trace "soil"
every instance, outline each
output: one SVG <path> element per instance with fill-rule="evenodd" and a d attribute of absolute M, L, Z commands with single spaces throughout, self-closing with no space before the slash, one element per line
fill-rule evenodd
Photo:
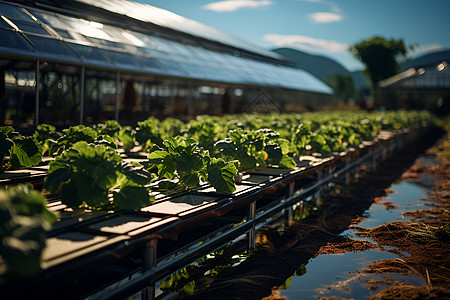
<path fill-rule="evenodd" d="M 443 227 L 450 222 L 450 215 L 443 214 L 445 210 L 450 210 L 450 133 L 443 136 L 441 131 L 429 135 L 427 142 L 421 141 L 381 163 L 376 172 L 362 174 L 357 181 L 348 186 L 336 184 L 324 199 L 326 203 L 313 215 L 297 226 L 287 227 L 283 229 L 267 227 L 262 232 L 265 241 L 258 244 L 254 253 L 242 263 L 197 291 L 190 299 L 284 299 L 277 287 L 282 285 L 293 274 L 298 274 L 311 258 L 321 254 L 338 254 L 355 251 L 363 251 L 376 248 L 395 253 L 400 258 L 394 259 L 385 259 L 373 262 L 367 269 L 357 273 L 351 280 L 370 274 L 384 274 L 383 280 L 365 279 L 369 289 L 376 293 L 371 299 L 450 299 L 450 240 L 448 231 Z M 363 214 L 373 204 L 385 205 L 385 209 L 392 209 L 396 205 L 382 200 L 393 191 L 388 188 L 399 178 L 416 181 L 433 188 L 426 201 L 432 203 L 429 209 L 409 211 L 404 216 L 413 217 L 411 221 L 389 223 L 370 229 L 358 227 L 358 223 L 364 220 Z M 423 285 L 413 286 L 389 277 L 393 273 L 412 274 L 422 279 Z M 373 242 L 357 240 L 344 237 L 339 234 L 349 228 L 356 230 L 360 236 L 369 237 Z M 386 289 L 378 291 L 381 285 L 390 285 Z M 436 144 L 437 136 L 442 136 Z"/>

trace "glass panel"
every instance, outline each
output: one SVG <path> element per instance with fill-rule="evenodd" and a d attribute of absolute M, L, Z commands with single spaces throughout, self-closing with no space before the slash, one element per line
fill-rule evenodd
<path fill-rule="evenodd" d="M 27 21 L 31 21 L 33 20 L 20 9 L 14 6 L 9 5 L 0 3 L 0 14 L 8 18 L 17 19 Z"/>
<path fill-rule="evenodd" d="M 68 69 L 65 65 L 47 64 L 41 71 L 40 83 L 39 120 L 40 123 L 46 123 L 58 126 L 65 127 L 71 125 L 79 124 L 80 108 L 80 97 L 81 86 L 80 69 L 74 70 L 72 74 L 67 74 L 61 73 Z"/>
<path fill-rule="evenodd" d="M 67 24 L 60 18 L 54 15 L 35 11 L 31 11 L 33 15 L 39 19 L 42 22 L 50 26 L 63 29 L 71 29 L 71 27 Z"/>
<path fill-rule="evenodd" d="M 5 90 L 0 99 L 0 126 L 9 125 L 17 129 L 30 129 L 30 133 L 33 131 L 35 119 L 35 88 L 36 84 L 35 79 L 35 63 L 28 64 L 28 68 L 24 68 L 26 65 L 14 60 L 11 60 L 8 65 L 8 69 L 4 69 L 0 70 L 0 75 L 4 81 L 4 86 Z"/>
<path fill-rule="evenodd" d="M 0 46 L 2 47 L 9 48 L 13 48 L 26 50 L 30 50 L 23 38 L 17 33 L 9 30 L 1 29 L 0 30 Z"/>
<path fill-rule="evenodd" d="M 112 41 L 97 38 L 86 36 L 85 35 L 86 40 L 87 40 L 93 43 L 98 45 L 105 46 L 109 47 L 114 48 L 124 49 L 120 44 L 115 42 L 110 42 Z"/>
<path fill-rule="evenodd" d="M 88 60 L 95 61 L 105 63 L 110 63 L 101 53 L 96 47 L 87 46 L 79 44 L 71 43 L 66 43 L 79 55 L 80 59 L 90 61 Z"/>
<path fill-rule="evenodd" d="M 53 39 L 40 37 L 31 35 L 27 35 L 30 40 L 32 41 L 35 46 L 37 51 L 47 53 L 55 54 L 68 57 L 73 56 L 69 54 L 69 53 L 60 41 Z"/>
<path fill-rule="evenodd" d="M 162 71 L 161 67 L 158 63 L 156 59 L 148 57 L 142 56 L 135 56 L 135 57 L 138 61 L 144 68 L 145 69 L 150 71 L 154 70 L 160 72 Z"/>
<path fill-rule="evenodd" d="M 115 80 L 109 79 L 103 79 L 103 74 L 100 74 L 99 77 L 90 77 L 86 76 L 85 89 L 86 87 L 85 93 L 84 118 L 84 122 L 88 124 L 95 124 L 109 120 L 114 119 L 115 113 L 115 101 L 116 85 Z M 116 74 L 110 73 L 111 77 L 112 77 Z"/>
<path fill-rule="evenodd" d="M 156 45 L 157 49 L 158 50 L 169 53 L 176 53 L 176 51 L 171 47 L 170 43 L 165 40 L 158 38 L 153 37 L 149 37 L 150 42 L 151 41 Z"/>
<path fill-rule="evenodd" d="M 156 50 L 155 49 L 143 48 L 142 50 L 146 53 L 151 55 L 152 56 L 157 58 L 170 59 L 170 55 L 168 53 Z"/>
<path fill-rule="evenodd" d="M 163 59 L 159 60 L 159 61 L 164 68 L 165 68 L 166 74 L 170 75 L 181 76 L 186 76 L 186 73 L 179 64 L 176 63 L 168 60 Z"/>
<path fill-rule="evenodd" d="M 122 39 L 124 39 L 124 43 L 126 40 L 128 44 L 131 44 L 137 47 L 148 47 L 152 48 L 155 46 L 148 42 L 148 39 L 145 39 L 144 36 L 142 36 L 134 32 L 128 31 L 123 31 L 125 30 L 121 31 Z"/>
<path fill-rule="evenodd" d="M 73 39 L 69 32 L 66 30 L 54 28 L 55 31 L 62 37 L 68 39 Z"/>
<path fill-rule="evenodd" d="M 115 51 L 107 50 L 103 50 L 113 61 L 114 63 L 118 65 L 129 66 L 138 67 L 138 66 L 135 62 L 132 55 L 128 53 L 119 52 Z"/>
<path fill-rule="evenodd" d="M 31 22 L 15 20 L 14 21 L 13 23 L 21 30 L 25 32 L 35 33 L 38 34 L 50 36 L 50 34 L 36 22 Z"/>

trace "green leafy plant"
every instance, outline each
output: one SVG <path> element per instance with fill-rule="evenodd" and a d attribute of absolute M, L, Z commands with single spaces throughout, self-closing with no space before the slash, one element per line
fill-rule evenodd
<path fill-rule="evenodd" d="M 223 126 L 220 125 L 220 121 L 216 118 L 202 116 L 188 122 L 187 127 L 185 131 L 185 136 L 192 138 L 197 141 L 198 141 L 200 146 L 207 150 L 213 151 L 214 143 L 220 139 L 225 137 Z"/>
<path fill-rule="evenodd" d="M 235 186 L 234 177 L 237 173 L 237 169 L 233 163 L 226 162 L 222 159 L 209 157 L 209 152 L 199 147 L 195 140 L 178 136 L 174 138 L 170 137 L 162 141 L 162 147 L 155 145 L 150 150 L 149 159 L 150 167 L 156 166 L 158 170 L 158 176 L 160 180 L 159 187 L 164 189 L 181 188 L 185 189 L 197 187 L 200 183 L 201 179 L 208 182 L 215 188 L 217 192 L 235 192 Z M 178 181 L 170 181 L 174 179 Z"/>
<path fill-rule="evenodd" d="M 160 121 L 153 117 L 151 117 L 146 120 L 137 123 L 137 127 L 135 133 L 135 138 L 138 143 L 142 146 L 143 150 L 148 150 L 154 145 L 162 145 L 163 138 L 162 137 L 162 133 L 159 129 Z"/>
<path fill-rule="evenodd" d="M 110 136 L 118 146 L 122 147 L 126 150 L 130 150 L 134 146 L 135 142 L 134 137 L 134 131 L 130 126 L 122 127 L 116 120 L 109 120 L 104 123 L 97 124 L 94 128 L 97 132 L 99 136 Z"/>
<path fill-rule="evenodd" d="M 216 143 L 215 147 L 222 157 L 229 160 L 235 160 L 239 162 L 239 168 L 242 170 L 252 169 L 258 167 L 265 167 L 269 164 L 277 165 L 283 168 L 295 168 L 295 162 L 288 154 L 290 148 L 288 140 L 280 139 L 278 133 L 273 130 L 269 129 L 252 130 L 250 131 L 238 129 L 230 131 L 229 137 Z"/>
<path fill-rule="evenodd" d="M 138 209 L 151 204 L 152 198 L 145 186 L 152 181 L 152 175 L 140 163 L 125 163 L 119 155 L 113 148 L 103 145 L 88 144 L 85 140 L 76 143 L 52 161 L 43 187 L 53 194 L 60 193 L 62 202 L 71 208 L 85 208 L 98 209 L 111 207 L 121 209 Z M 113 194 L 111 199 L 108 195 Z"/>
<path fill-rule="evenodd" d="M 62 130 L 62 136 L 55 141 L 51 141 L 49 152 L 51 156 L 55 156 L 59 155 L 64 151 L 69 148 L 76 143 L 80 141 L 85 141 L 88 143 L 93 143 L 98 145 L 102 144 L 114 148 L 118 147 L 117 146 L 114 140 L 111 136 L 105 134 L 99 135 L 95 129 L 82 125 L 75 125 L 77 126 L 72 126 L 67 129 Z"/>
<path fill-rule="evenodd" d="M 42 147 L 43 151 L 43 155 L 47 155 L 50 148 L 50 147 L 60 136 L 56 131 L 56 130 L 55 126 L 48 124 L 40 124 L 37 128 L 33 135 L 33 137 L 39 144 Z"/>
<path fill-rule="evenodd" d="M 0 190 L 0 257 L 5 262 L 6 268 L 6 272 L 11 275 L 21 277 L 36 274 L 40 269 L 40 264 L 41 254 L 45 246 L 46 238 L 46 233 L 51 227 L 51 223 L 57 220 L 57 216 L 53 213 L 47 210 L 45 198 L 38 192 L 32 189 L 31 184 L 25 184 Z"/>
<path fill-rule="evenodd" d="M 21 167 L 30 167 L 39 164 L 42 160 L 42 149 L 33 137 L 25 137 L 14 131 L 13 127 L 8 126 L 4 127 L 0 127 L 0 174 L 9 169 L 18 169 Z"/>

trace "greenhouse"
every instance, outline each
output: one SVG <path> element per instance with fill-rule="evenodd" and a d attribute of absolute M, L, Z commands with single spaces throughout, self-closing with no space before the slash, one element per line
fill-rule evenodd
<path fill-rule="evenodd" d="M 426 109 L 440 115 L 447 115 L 450 111 L 450 73 L 447 60 L 438 63 L 425 66 L 417 69 L 412 68 L 384 80 L 379 83 L 381 90 L 381 97 L 384 101 L 383 105 L 388 109 L 397 109 L 401 108 L 408 109 Z"/>
<path fill-rule="evenodd" d="M 152 6 L 126 1 L 24 1 L 20 4 L 0 2 L 1 26 L 0 63 L 3 82 L 0 120 L 2 124 L 33 128 L 39 123 L 48 123 L 60 126 L 79 124 L 93 124 L 111 119 L 119 120 L 123 123 L 133 123 L 151 116 L 191 116 L 200 112 L 212 114 L 243 112 L 248 103 L 255 99 L 262 90 L 268 94 L 276 91 L 278 105 L 287 110 L 307 101 L 318 105 L 330 99 L 331 88 L 307 72 L 294 67 L 275 53 L 255 47 L 234 37 L 199 23 Z"/>

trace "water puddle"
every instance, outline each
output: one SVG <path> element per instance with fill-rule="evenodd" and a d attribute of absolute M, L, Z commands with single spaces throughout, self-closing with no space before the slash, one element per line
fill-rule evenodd
<path fill-rule="evenodd" d="M 382 224 L 398 221 L 408 221 L 412 218 L 403 216 L 404 212 L 425 209 L 429 208 L 425 199 L 430 188 L 425 187 L 413 182 L 405 180 L 401 180 L 393 184 L 387 191 L 388 192 L 387 196 L 376 200 L 367 211 L 363 215 L 364 220 L 356 225 L 358 226 L 370 229 L 378 226 Z M 355 231 L 350 229 L 343 232 L 342 235 L 350 238 L 361 239 L 355 235 Z"/>
<path fill-rule="evenodd" d="M 287 299 L 316 299 L 319 297 L 340 297 L 360 299 L 365 299 L 376 292 L 368 288 L 372 285 L 367 281 L 367 274 L 359 273 L 368 266 L 375 260 L 384 259 L 394 259 L 399 257 L 391 253 L 388 253 L 377 250 L 369 250 L 362 252 L 352 252 L 334 255 L 320 255 L 310 261 L 305 267 L 306 273 L 301 276 L 293 276 L 288 279 L 284 286 L 279 287 L 281 296 L 287 297 Z M 397 279 L 413 284 L 422 284 L 422 282 L 413 276 L 407 276 L 398 274 Z M 371 273 L 370 276 L 371 280 L 376 279 L 381 283 L 385 280 L 381 274 L 374 277 Z M 382 287 L 379 283 L 377 286 Z"/>
<path fill-rule="evenodd" d="M 284 285 L 279 287 L 281 296 L 287 299 L 316 299 L 320 297 L 339 297 L 362 299 L 378 293 L 380 289 L 388 287 L 386 275 L 364 273 L 363 271 L 376 260 L 400 258 L 399 256 L 386 251 L 395 250 L 384 247 L 385 251 L 378 249 L 329 255 L 325 254 L 311 259 L 304 267 L 304 274 L 296 274 L 288 279 Z M 417 209 L 425 209 L 429 207 L 424 199 L 427 195 L 428 189 L 411 181 L 403 180 L 395 183 L 388 189 L 386 197 L 377 199 L 364 214 L 364 220 L 355 226 L 371 229 L 385 223 L 410 220 L 402 215 L 407 211 L 413 211 Z M 397 274 L 390 274 L 389 278 L 398 280 L 415 285 L 424 285 L 420 277 Z M 366 238 L 361 238 L 356 235 L 356 231 L 349 229 L 340 234 L 351 239 L 373 241 Z"/>

